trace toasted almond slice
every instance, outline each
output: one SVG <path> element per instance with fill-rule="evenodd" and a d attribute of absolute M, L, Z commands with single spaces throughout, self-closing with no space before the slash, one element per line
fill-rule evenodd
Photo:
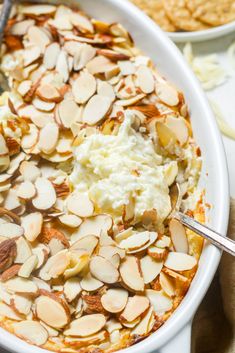
<path fill-rule="evenodd" d="M 116 105 L 125 107 L 126 106 L 130 106 L 136 103 L 141 100 L 145 97 L 145 94 L 141 94 L 143 93 L 139 94 L 134 97 L 127 99 L 121 99 L 116 101 L 115 103 Z"/>
<path fill-rule="evenodd" d="M 135 253 L 140 252 L 146 249 L 153 244 L 156 240 L 158 236 L 158 233 L 154 232 L 148 232 L 149 236 L 149 242 L 148 242 L 143 246 L 137 249 L 133 250 L 127 250 L 128 254 L 132 254 Z M 145 233 L 146 232 L 142 232 L 138 234 L 141 236 L 141 234 Z"/>
<path fill-rule="evenodd" d="M 14 333 L 21 338 L 22 338 L 28 342 L 35 345 L 40 346 L 46 343 L 48 338 L 48 333 L 47 331 L 39 322 L 30 320 L 25 320 L 27 321 L 23 321 L 16 323 L 13 324 Z"/>
<path fill-rule="evenodd" d="M 77 298 L 77 296 L 81 293 L 82 289 L 80 285 L 80 280 L 77 278 L 70 278 L 65 282 L 64 287 L 64 292 L 65 298 L 66 298 L 68 302 L 70 302 Z"/>
<path fill-rule="evenodd" d="M 156 124 L 156 128 L 158 136 L 159 139 L 162 146 L 166 148 L 169 147 L 173 146 L 177 143 L 177 139 L 176 136 L 173 131 L 162 122 L 157 122 Z"/>
<path fill-rule="evenodd" d="M 47 5 L 39 4 L 38 5 L 34 5 L 22 6 L 20 9 L 20 13 L 22 13 L 26 15 L 40 16 L 41 15 L 48 15 L 53 14 L 56 10 L 56 6 L 51 5 Z"/>
<path fill-rule="evenodd" d="M 52 42 L 54 43 L 49 44 L 46 48 L 44 55 L 43 62 L 44 66 L 49 70 L 51 70 L 55 68 L 58 56 L 60 52 L 60 47 L 58 43 L 56 42 Z"/>
<path fill-rule="evenodd" d="M 43 151 L 46 154 L 51 154 L 55 149 L 58 141 L 59 135 L 59 129 L 57 124 L 55 123 L 48 123 L 46 126 L 41 129 L 39 137 L 38 146 L 42 152 Z"/>
<path fill-rule="evenodd" d="M 93 59 L 96 53 L 96 49 L 91 46 L 91 45 L 84 43 L 80 46 L 79 50 L 76 50 L 74 54 L 74 64 L 73 62 L 74 70 L 77 71 L 83 69 L 88 62 L 92 59 Z M 72 42 L 70 43 L 75 43 L 73 42 Z M 74 44 L 73 45 L 74 47 Z"/>
<path fill-rule="evenodd" d="M 30 80 L 24 80 L 26 81 L 22 81 L 17 88 L 18 93 L 22 96 L 24 97 L 30 90 L 32 85 L 32 81 Z"/>
<path fill-rule="evenodd" d="M 53 102 L 47 102 L 40 99 L 36 97 L 36 98 L 33 99 L 32 103 L 35 107 L 37 109 L 42 111 L 49 112 L 53 110 L 55 106 L 55 103 Z"/>
<path fill-rule="evenodd" d="M 24 50 L 23 53 L 24 67 L 25 67 L 31 64 L 35 61 L 40 58 L 41 52 L 40 48 L 37 46 L 33 45 Z"/>
<path fill-rule="evenodd" d="M 179 273 L 169 269 L 166 267 L 164 267 L 162 271 L 169 276 L 173 278 L 178 281 L 182 282 L 183 284 L 187 284 L 189 281 L 190 280 L 186 277 L 180 274 Z"/>
<path fill-rule="evenodd" d="M 91 315 L 86 315 L 82 317 L 71 322 L 70 325 L 68 329 L 64 331 L 64 335 L 69 336 L 73 336 L 86 337 L 92 335 L 101 330 L 104 326 L 106 322 L 105 316 L 102 314 L 93 314 Z"/>
<path fill-rule="evenodd" d="M 30 26 L 27 33 L 28 37 L 29 43 L 33 45 L 37 45 L 40 49 L 43 54 L 45 50 L 45 49 L 48 44 L 50 44 L 50 39 L 46 32 L 41 28 L 37 26 Z"/>
<path fill-rule="evenodd" d="M 154 325 L 155 321 L 153 309 L 151 306 L 148 311 L 144 317 L 137 325 L 132 331 L 131 335 L 137 335 L 144 336 L 148 334 L 152 329 Z"/>
<path fill-rule="evenodd" d="M 69 323 L 70 319 L 70 313 L 69 308 L 67 305 L 66 301 L 62 299 L 55 295 L 50 294 L 46 295 L 42 295 L 36 299 L 36 311 L 37 317 L 48 325 L 54 328 L 61 328 L 65 326 Z"/>
<path fill-rule="evenodd" d="M 197 261 L 196 258 L 190 255 L 184 253 L 176 252 L 170 252 L 164 264 L 166 267 L 176 271 L 184 271 L 193 269 L 197 265 Z"/>
<path fill-rule="evenodd" d="M 168 250 L 164 248 L 159 248 L 155 246 L 152 246 L 148 248 L 148 255 L 155 259 L 156 260 L 165 260 L 167 256 L 168 252 Z"/>
<path fill-rule="evenodd" d="M 133 296 L 135 297 L 129 297 L 127 304 L 122 314 L 121 315 L 120 319 L 126 321 L 131 322 L 138 318 L 140 316 L 144 314 L 149 307 L 149 300 L 147 297 L 138 295 Z"/>
<path fill-rule="evenodd" d="M 169 83 L 157 82 L 155 86 L 155 91 L 158 96 L 162 102 L 170 106 L 174 106 L 178 105 L 179 101 L 179 98 L 177 90 L 173 87 L 168 84 Z"/>
<path fill-rule="evenodd" d="M 155 312 L 158 316 L 162 316 L 163 315 L 167 312 L 172 309 L 173 305 L 171 298 L 170 298 L 161 291 L 156 291 L 151 289 L 147 289 L 146 292 L 147 297 L 149 298 L 150 302 L 153 307 Z"/>
<path fill-rule="evenodd" d="M 88 72 L 81 72 L 77 79 L 73 82 L 72 89 L 73 94 L 76 102 L 80 104 L 83 104 L 87 102 L 90 98 L 96 91 L 96 81 L 95 77 Z"/>
<path fill-rule="evenodd" d="M 136 72 L 136 73 L 138 85 L 143 92 L 144 93 L 148 94 L 153 92 L 154 90 L 154 79 L 150 68 L 146 67 L 148 66 L 140 65 Z"/>
<path fill-rule="evenodd" d="M 169 117 L 166 118 L 166 125 L 175 135 L 180 144 L 180 145 L 184 145 L 187 141 L 189 137 L 189 133 L 188 128 L 184 119 L 182 118 L 169 116 Z"/>
<path fill-rule="evenodd" d="M 35 185 L 37 191 L 37 195 L 33 200 L 32 202 L 34 207 L 41 210 L 46 210 L 53 206 L 56 201 L 56 193 L 52 184 L 48 179 L 40 177 L 36 180 Z"/>
<path fill-rule="evenodd" d="M 173 245 L 176 252 L 186 253 L 187 255 L 189 248 L 189 247 L 185 229 L 183 225 L 176 219 L 175 220 L 174 218 L 170 220 L 169 225 L 169 229 Z"/>
<path fill-rule="evenodd" d="M 89 197 L 87 194 L 77 192 L 70 195 L 67 200 L 67 207 L 70 212 L 78 216 L 83 217 L 89 217 L 93 215 L 94 210 L 94 206 Z"/>
<path fill-rule="evenodd" d="M 79 31 L 86 33 L 93 33 L 94 31 L 93 25 L 92 24 L 90 20 L 86 17 L 82 15 L 77 12 L 72 12 L 72 13 L 70 16 L 70 20 L 73 25 L 79 29 Z"/>
<path fill-rule="evenodd" d="M 151 256 L 147 255 L 140 260 L 141 268 L 144 279 L 144 283 L 147 284 L 151 282 L 159 275 L 161 271 L 163 266 L 163 262 L 154 260 Z"/>
<path fill-rule="evenodd" d="M 150 239 L 149 232 L 143 232 L 139 233 L 135 233 L 130 236 L 126 239 L 122 240 L 119 244 L 120 247 L 127 250 L 134 250 L 138 249 L 142 247 L 149 242 Z"/>
<path fill-rule="evenodd" d="M 47 102 L 56 102 L 54 103 L 60 102 L 62 98 L 59 92 L 53 85 L 49 84 L 43 84 L 39 86 L 36 91 L 36 95 L 41 99 Z"/>
<path fill-rule="evenodd" d="M 144 280 L 142 275 L 141 272 L 139 259 L 133 256 L 127 256 L 120 266 L 120 273 L 122 280 L 127 287 L 134 291 L 143 291 L 144 289 Z"/>
<path fill-rule="evenodd" d="M 17 277 L 10 279 L 7 281 L 4 284 L 8 292 L 13 293 L 19 293 L 23 294 L 36 295 L 38 292 L 38 288 L 36 284 L 32 281 L 25 278 Z"/>
<path fill-rule="evenodd" d="M 65 337 L 65 343 L 70 344 L 76 344 L 76 348 L 81 347 L 98 344 L 108 339 L 108 336 L 107 331 L 103 330 L 93 335 L 90 335 L 86 337 Z M 73 353 L 75 353 L 74 351 Z"/>
<path fill-rule="evenodd" d="M 57 59 L 56 66 L 56 71 L 60 74 L 63 79 L 63 82 L 67 82 L 69 78 L 69 71 L 68 60 L 68 56 L 66 52 L 62 50 L 61 50 Z"/>
<path fill-rule="evenodd" d="M 92 277 L 90 273 L 89 273 L 84 277 L 83 277 L 80 283 L 81 286 L 83 290 L 90 292 L 95 291 L 102 287 L 104 285 L 103 282 L 100 281 L 93 277 Z"/>
<path fill-rule="evenodd" d="M 50 280 L 50 279 L 59 277 L 60 275 L 64 273 L 67 267 L 69 266 L 70 260 L 69 254 L 67 250 L 63 250 L 49 258 L 45 265 L 40 269 L 40 273 L 39 274 L 40 278 L 46 281 Z"/>
<path fill-rule="evenodd" d="M 21 237 L 16 240 L 17 251 L 17 255 L 15 259 L 15 263 L 20 264 L 24 263 L 32 254 L 31 248 L 30 247 L 28 243 L 24 237 Z"/>
<path fill-rule="evenodd" d="M 164 236 L 166 235 L 162 236 L 159 240 L 156 240 L 158 241 L 154 244 L 158 247 L 164 249 L 169 248 L 171 245 L 171 238 L 168 236 Z"/>
<path fill-rule="evenodd" d="M 34 182 L 39 176 L 40 178 L 40 169 L 32 162 L 27 161 L 23 161 L 20 166 L 19 171 L 23 177 L 25 181 L 29 181 Z"/>
<path fill-rule="evenodd" d="M 105 214 L 101 214 L 90 218 L 83 221 L 83 222 L 79 227 L 77 231 L 73 233 L 71 239 L 73 243 L 79 239 L 91 234 L 96 235 L 94 236 L 100 237 L 102 230 L 103 232 L 107 232 L 111 229 L 113 222 L 111 216 Z"/>
<path fill-rule="evenodd" d="M 12 303 L 14 309 L 20 314 L 27 315 L 30 313 L 30 310 L 32 306 L 32 299 L 26 296 L 15 294 L 12 299 L 11 301 L 11 305 Z"/>
<path fill-rule="evenodd" d="M 72 124 L 79 120 L 80 112 L 79 106 L 73 101 L 75 100 L 68 99 L 64 99 L 58 106 L 58 112 L 60 121 L 62 125 L 66 128 L 71 128 Z"/>
<path fill-rule="evenodd" d="M 102 305 L 106 311 L 113 313 L 117 313 L 122 311 L 125 307 L 128 299 L 128 293 L 126 290 L 118 288 L 114 288 L 116 289 L 110 289 L 101 297 L 101 301 Z"/>
<path fill-rule="evenodd" d="M 100 73 L 104 73 L 107 69 L 108 65 L 110 65 L 110 60 L 109 60 L 103 56 L 96 56 L 86 64 L 86 67 L 87 69 L 92 75 Z"/>
<path fill-rule="evenodd" d="M 159 281 L 162 288 L 165 293 L 170 297 L 174 296 L 175 294 L 175 288 L 173 282 L 170 278 L 171 277 L 167 276 L 164 272 L 161 272 L 159 277 Z"/>
<path fill-rule="evenodd" d="M 21 183 L 18 189 L 17 190 L 17 196 L 23 199 L 28 200 L 34 197 L 36 193 L 36 190 L 34 185 L 29 181 L 24 181 L 26 182 Z"/>
<path fill-rule="evenodd" d="M 35 24 L 35 21 L 32 19 L 29 19 L 25 20 L 17 22 L 11 26 L 10 31 L 11 34 L 14 35 L 18 36 L 22 36 L 26 34 L 29 28 Z"/>
<path fill-rule="evenodd" d="M 8 222 L 0 224 L 0 236 L 4 237 L 9 238 L 21 237 L 24 233 L 24 231 L 23 227 L 13 223 Z"/>
<path fill-rule="evenodd" d="M 88 235 L 84 237 L 75 242 L 71 247 L 71 250 L 75 250 L 82 249 L 86 250 L 89 254 L 89 255 L 93 255 L 92 254 L 96 247 L 98 243 L 98 237 L 97 237 L 93 235 Z"/>
<path fill-rule="evenodd" d="M 38 259 L 36 255 L 31 255 L 21 267 L 18 273 L 18 276 L 25 278 L 29 278 L 31 274 L 36 268 L 38 261 Z"/>
<path fill-rule="evenodd" d="M 0 302 L 0 316 L 3 317 L 11 319 L 16 321 L 20 321 L 22 320 L 22 316 L 16 313 L 16 311 L 11 308 L 11 307 L 6 304 L 2 302 Z"/>
<path fill-rule="evenodd" d="M 102 120 L 105 116 L 110 108 L 111 102 L 110 98 L 103 96 L 96 94 L 98 95 L 95 95 L 89 100 L 84 109 L 82 118 L 83 122 L 88 124 L 90 125 L 94 125 Z"/>
<path fill-rule="evenodd" d="M 99 280 L 105 283 L 109 283 L 109 284 L 118 282 L 119 277 L 119 273 L 118 271 L 112 263 L 106 259 L 100 256 L 94 256 L 90 261 L 90 270 L 92 275 Z"/>

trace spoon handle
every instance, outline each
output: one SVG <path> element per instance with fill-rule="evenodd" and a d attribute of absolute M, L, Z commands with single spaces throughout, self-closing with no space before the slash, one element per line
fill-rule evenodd
<path fill-rule="evenodd" d="M 232 240 L 223 236 L 215 231 L 204 225 L 198 222 L 192 218 L 180 212 L 176 212 L 174 215 L 174 218 L 178 219 L 182 224 L 196 233 L 209 240 L 215 245 L 219 248 L 225 251 L 234 256 L 235 256 L 235 241 Z"/>
<path fill-rule="evenodd" d="M 11 10 L 13 4 L 13 0 L 4 0 L 2 9 L 0 17 L 0 45 L 2 42 L 3 35 L 4 33 L 4 29 L 7 23 Z"/>

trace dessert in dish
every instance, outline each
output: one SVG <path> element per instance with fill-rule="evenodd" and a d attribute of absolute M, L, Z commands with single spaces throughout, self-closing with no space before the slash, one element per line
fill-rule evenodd
<path fill-rule="evenodd" d="M 203 243 L 201 238 L 185 228 L 176 220 L 171 218 L 172 206 L 170 188 L 178 183 L 182 208 L 200 221 L 204 221 L 204 209 L 198 185 L 202 161 L 200 149 L 194 141 L 187 106 L 182 93 L 162 76 L 147 57 L 136 48 L 130 35 L 120 23 L 110 24 L 90 18 L 80 10 L 45 4 L 19 4 L 14 9 L 6 29 L 2 49 L 1 69 L 8 75 L 11 89 L 0 96 L 0 272 L 0 326 L 30 343 L 57 352 L 98 351 L 111 352 L 134 344 L 159 329 L 175 310 L 185 295 L 196 272 Z"/>

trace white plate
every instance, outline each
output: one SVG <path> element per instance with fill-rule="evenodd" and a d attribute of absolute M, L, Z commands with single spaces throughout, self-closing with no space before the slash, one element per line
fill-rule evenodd
<path fill-rule="evenodd" d="M 212 39 L 221 37 L 230 33 L 231 33 L 235 32 L 235 21 L 232 22 L 224 25 L 223 25 L 204 30 L 192 32 L 167 32 L 168 36 L 175 42 L 177 43 L 184 42 L 195 42 L 204 41 Z"/>

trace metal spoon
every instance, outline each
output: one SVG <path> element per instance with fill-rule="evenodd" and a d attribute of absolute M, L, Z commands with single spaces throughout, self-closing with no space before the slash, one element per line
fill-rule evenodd
<path fill-rule="evenodd" d="M 171 217 L 179 220 L 182 224 L 196 233 L 207 239 L 216 246 L 234 256 L 235 256 L 235 241 L 223 236 L 217 232 L 206 226 L 193 219 L 193 218 L 186 215 L 179 211 L 180 201 L 181 203 L 180 193 L 180 189 L 178 185 L 174 183 L 170 189 L 170 195 L 172 202 L 172 208 Z"/>
<path fill-rule="evenodd" d="M 2 43 L 4 32 L 5 27 L 9 18 L 13 3 L 13 0 L 4 0 L 0 17 L 0 48 Z M 0 72 L 0 93 L 9 89 L 8 80 L 6 76 L 5 76 L 3 72 Z"/>

